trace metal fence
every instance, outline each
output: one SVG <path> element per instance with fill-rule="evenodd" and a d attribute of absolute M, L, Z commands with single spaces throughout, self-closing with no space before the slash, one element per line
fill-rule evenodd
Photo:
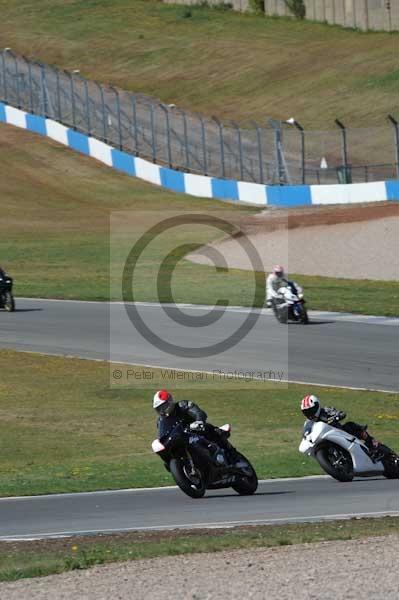
<path fill-rule="evenodd" d="M 0 52 L 0 99 L 4 102 L 35 114 L 56 120 L 79 131 L 104 141 L 115 147 L 159 164 L 183 171 L 223 178 L 270 184 L 323 184 L 387 180 L 399 177 L 399 131 L 397 121 L 391 116 L 379 127 L 363 129 L 348 129 L 338 120 L 331 131 L 304 130 L 300 124 L 293 120 L 289 123 L 269 119 L 264 125 L 254 122 L 238 124 L 234 121 L 222 122 L 216 118 L 206 118 L 198 114 L 185 112 L 174 105 L 167 105 L 141 94 L 135 94 L 85 79 L 77 71 L 69 72 L 19 56 L 6 49 Z"/>

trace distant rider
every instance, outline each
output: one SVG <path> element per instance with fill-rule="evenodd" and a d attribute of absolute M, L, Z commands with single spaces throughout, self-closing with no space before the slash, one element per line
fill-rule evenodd
<path fill-rule="evenodd" d="M 172 394 L 165 390 L 160 390 L 154 395 L 153 402 L 153 407 L 159 416 L 157 423 L 158 430 L 163 419 L 169 417 L 175 417 L 184 424 L 189 426 L 191 431 L 202 433 L 206 439 L 227 451 L 227 455 L 230 460 L 234 462 L 237 458 L 237 452 L 233 446 L 228 442 L 229 433 L 207 422 L 207 414 L 196 404 L 190 401 L 184 400 L 177 402 L 174 401 Z"/>
<path fill-rule="evenodd" d="M 384 446 L 374 438 L 367 432 L 367 426 L 363 426 L 353 422 L 347 422 L 343 424 L 339 422 L 346 418 L 346 413 L 338 410 L 332 407 L 322 407 L 317 396 L 313 395 L 306 395 L 301 402 L 301 408 L 302 412 L 306 418 L 312 421 L 321 421 L 339 429 L 341 429 L 365 442 L 370 454 L 371 459 L 375 462 L 383 458 L 386 451 Z"/>
<path fill-rule="evenodd" d="M 285 276 L 284 269 L 281 265 L 274 265 L 273 272 L 268 275 L 266 282 L 266 292 L 267 306 L 271 307 L 274 299 L 276 299 L 280 296 L 278 292 L 280 288 L 287 285 L 288 281 Z"/>

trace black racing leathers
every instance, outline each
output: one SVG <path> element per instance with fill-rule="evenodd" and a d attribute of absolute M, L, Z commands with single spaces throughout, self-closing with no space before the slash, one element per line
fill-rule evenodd
<path fill-rule="evenodd" d="M 228 442 L 226 433 L 222 430 L 208 422 L 207 424 L 207 414 L 196 404 L 190 401 L 182 400 L 176 404 L 173 412 L 170 416 L 178 418 L 183 424 L 188 425 L 196 421 L 202 421 L 205 427 L 204 434 L 207 440 L 216 444 L 220 447 L 231 452 L 234 451 L 233 446 Z M 161 421 L 166 417 L 160 416 L 157 421 L 158 431 Z"/>
<path fill-rule="evenodd" d="M 364 441 L 370 451 L 373 452 L 379 447 L 379 443 L 367 432 L 367 427 L 351 421 L 343 423 L 339 422 L 346 418 L 346 413 L 338 410 L 333 407 L 323 407 L 321 410 L 319 415 L 316 420 L 325 422 L 332 426 L 339 428 L 356 437 Z"/>

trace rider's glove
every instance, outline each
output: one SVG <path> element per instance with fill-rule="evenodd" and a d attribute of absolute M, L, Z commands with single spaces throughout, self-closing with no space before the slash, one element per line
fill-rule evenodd
<path fill-rule="evenodd" d="M 205 429 L 205 425 L 203 421 L 195 421 L 190 424 L 190 430 L 192 431 L 203 432 Z"/>
<path fill-rule="evenodd" d="M 346 417 L 346 413 L 342 411 L 339 411 L 329 417 L 327 421 L 330 425 L 331 424 L 335 422 L 338 422 L 342 420 Z"/>

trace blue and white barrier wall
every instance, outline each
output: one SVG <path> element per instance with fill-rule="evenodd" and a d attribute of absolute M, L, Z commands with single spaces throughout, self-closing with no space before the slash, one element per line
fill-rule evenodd
<path fill-rule="evenodd" d="M 382 182 L 328 185 L 272 186 L 231 180 L 227 180 L 186 173 L 159 166 L 153 163 L 120 151 L 96 139 L 80 133 L 53 120 L 31 114 L 0 102 L 0 121 L 46 136 L 77 151 L 92 157 L 107 165 L 127 174 L 168 189 L 200 197 L 239 201 L 259 205 L 271 205 L 284 207 L 338 204 L 399 200 L 399 180 Z"/>

